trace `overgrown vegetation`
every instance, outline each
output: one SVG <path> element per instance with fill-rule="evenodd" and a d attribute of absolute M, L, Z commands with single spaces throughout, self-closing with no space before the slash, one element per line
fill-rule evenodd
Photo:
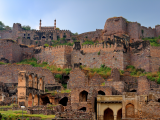
<path fill-rule="evenodd" d="M 52 73 L 57 73 L 62 74 L 66 73 L 64 74 L 69 74 L 71 70 L 70 68 L 62 69 L 57 67 L 53 65 L 49 65 L 47 62 L 37 63 L 37 59 L 35 58 L 31 58 L 33 59 L 29 59 L 21 60 L 23 61 L 16 63 L 19 64 L 29 64 L 33 66 L 34 67 L 42 67 L 42 68 L 50 70 Z"/>
<path fill-rule="evenodd" d="M 15 119 L 20 118 L 21 120 L 22 116 L 22 111 L 20 110 L 15 111 L 9 110 L 7 111 L 0 111 L 0 112 L 2 116 L 2 120 L 17 120 Z M 36 114 L 27 114 L 27 111 L 23 111 L 23 117 L 27 119 L 28 118 L 29 119 L 31 117 L 38 117 L 42 119 L 44 119 L 51 118 L 51 119 L 55 117 L 55 115 L 50 115 Z"/>
<path fill-rule="evenodd" d="M 31 27 L 29 25 L 25 26 L 26 25 L 22 26 L 22 29 L 25 30 L 31 30 Z"/>
<path fill-rule="evenodd" d="M 160 35 L 159 37 L 155 37 L 149 38 L 151 37 L 146 38 L 142 38 L 142 40 L 148 41 L 146 40 L 150 41 L 150 45 L 153 46 L 160 46 L 159 42 L 158 44 L 158 39 L 160 39 Z"/>
<path fill-rule="evenodd" d="M 102 64 L 100 68 L 89 68 L 85 66 L 80 66 L 81 68 L 89 77 L 93 77 L 95 74 L 99 74 L 101 76 L 106 79 L 107 77 L 111 75 L 111 68 L 108 67 L 103 64 Z"/>
<path fill-rule="evenodd" d="M 67 42 L 64 38 L 60 38 L 62 39 L 52 40 L 52 46 L 54 47 L 58 45 L 64 45 L 73 46 L 74 43 Z"/>
<path fill-rule="evenodd" d="M 87 40 L 81 44 L 83 45 L 81 46 L 86 45 L 94 45 L 94 42 L 91 40 Z"/>
<path fill-rule="evenodd" d="M 126 67 L 127 71 L 129 71 L 131 76 L 137 77 L 142 76 L 147 76 L 148 79 L 152 81 L 156 81 L 159 85 L 160 83 L 160 72 L 145 72 L 145 70 L 141 69 L 136 69 L 134 66 L 130 65 Z"/>

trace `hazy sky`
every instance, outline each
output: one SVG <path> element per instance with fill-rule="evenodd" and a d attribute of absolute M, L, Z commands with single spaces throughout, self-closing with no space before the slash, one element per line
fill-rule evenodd
<path fill-rule="evenodd" d="M 103 29 L 106 21 L 108 18 L 116 16 L 122 16 L 128 20 L 129 21 L 138 22 L 143 26 L 155 28 L 155 25 L 160 24 L 160 0 L 0 0 L 0 19 L 4 24 L 9 26 L 12 27 L 14 22 L 15 23 L 21 23 L 22 26 L 27 25 L 31 26 L 31 29 L 39 29 L 39 21 L 41 18 L 42 22 L 42 26 L 54 26 L 54 19 L 56 19 L 56 26 L 60 28 L 60 29 L 69 30 L 74 33 L 76 32 L 81 33 L 92 31 L 94 31 L 97 29 Z"/>

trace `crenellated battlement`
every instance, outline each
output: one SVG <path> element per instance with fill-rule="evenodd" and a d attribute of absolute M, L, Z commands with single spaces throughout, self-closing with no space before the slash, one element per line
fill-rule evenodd
<path fill-rule="evenodd" d="M 119 47 L 117 47 L 117 44 L 113 44 L 115 45 L 111 44 L 111 46 L 109 43 L 108 45 L 104 44 L 105 45 L 101 44 L 97 44 L 99 45 L 93 44 L 95 45 L 86 45 L 82 46 L 81 50 L 83 50 L 85 52 L 99 52 L 101 50 L 107 52 L 109 52 L 114 51 L 118 49 L 119 50 L 123 50 L 123 45 L 122 45 Z"/>

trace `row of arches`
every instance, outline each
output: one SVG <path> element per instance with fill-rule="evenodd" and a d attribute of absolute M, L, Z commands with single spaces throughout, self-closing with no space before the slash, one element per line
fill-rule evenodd
<path fill-rule="evenodd" d="M 122 118 L 122 108 L 121 108 L 117 111 L 115 111 L 108 107 L 108 108 L 104 110 L 103 117 L 104 120 L 114 120 L 114 115 L 116 115 L 116 119 L 119 120 L 123 119 Z M 128 118 L 134 118 L 135 116 L 135 112 L 134 105 L 130 103 L 128 103 L 125 108 L 125 117 Z M 113 113 L 116 112 L 118 113 Z"/>
<path fill-rule="evenodd" d="M 81 92 L 80 91 L 79 98 L 79 102 L 87 102 L 87 100 L 88 92 L 84 90 Z M 100 90 L 98 91 L 98 95 L 105 95 L 105 92 L 104 92 Z"/>
<path fill-rule="evenodd" d="M 47 96 L 39 98 L 38 95 L 34 95 L 34 99 L 33 97 L 31 93 L 30 93 L 28 97 L 28 107 L 36 106 L 40 105 L 44 105 L 51 104 L 49 98 Z M 68 98 L 69 97 L 63 97 L 59 102 L 59 104 L 64 105 L 62 106 L 67 106 Z"/>
<path fill-rule="evenodd" d="M 43 90 L 43 82 L 42 78 L 40 78 L 38 79 L 37 75 L 33 77 L 32 77 L 31 73 L 29 76 L 28 83 L 28 87 L 32 87 L 38 89 Z"/>

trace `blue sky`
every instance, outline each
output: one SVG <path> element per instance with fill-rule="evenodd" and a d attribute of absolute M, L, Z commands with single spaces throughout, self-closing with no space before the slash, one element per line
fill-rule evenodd
<path fill-rule="evenodd" d="M 41 18 L 42 22 L 42 26 L 54 26 L 54 19 L 56 19 L 57 23 L 57 27 L 64 30 L 69 30 L 74 33 L 78 32 L 79 34 L 82 33 L 91 31 L 95 31 L 97 29 L 103 29 L 106 21 L 108 18 L 116 16 L 122 16 L 128 20 L 128 21 L 139 22 L 142 26 L 155 28 L 155 25 L 160 24 L 160 0 L 0 0 L 0 21 L 1 21 L 6 25 L 12 27 L 14 22 L 15 23 L 21 23 L 22 26 L 27 25 L 31 26 L 31 29 L 39 29 L 39 21 Z"/>

